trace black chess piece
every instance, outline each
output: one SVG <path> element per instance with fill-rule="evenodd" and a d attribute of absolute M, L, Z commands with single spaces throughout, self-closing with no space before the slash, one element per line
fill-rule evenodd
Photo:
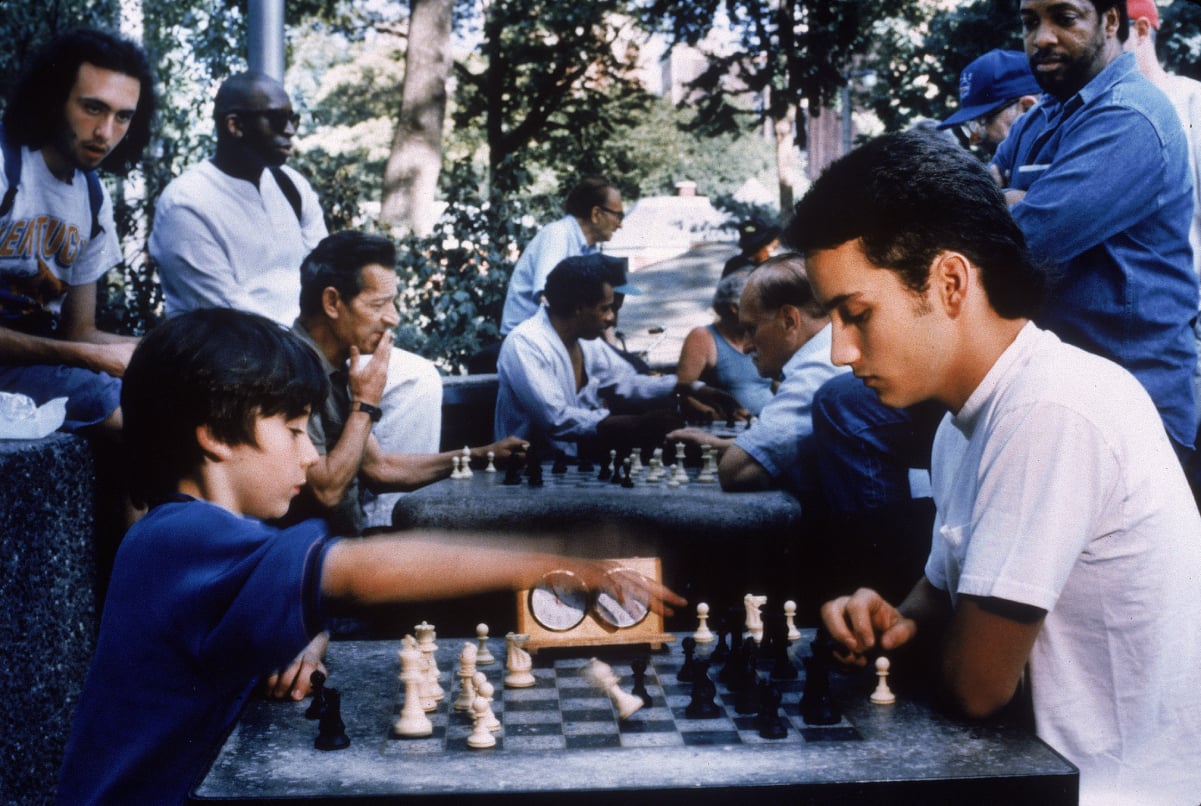
<path fill-rule="evenodd" d="M 610 467 L 610 461 L 607 456 L 602 459 L 600 469 L 597 476 L 597 480 L 602 481 L 609 481 L 612 475 L 612 470 Z"/>
<path fill-rule="evenodd" d="M 734 692 L 734 709 L 736 713 L 742 715 L 757 714 L 760 709 L 760 702 L 765 685 L 756 671 L 751 681 L 747 684 Z"/>
<path fill-rule="evenodd" d="M 308 708 L 305 713 L 305 717 L 312 720 L 319 719 L 327 707 L 324 685 L 326 680 L 326 675 L 319 670 L 314 670 L 310 676 L 310 681 L 312 688 L 312 700 Z"/>
<path fill-rule="evenodd" d="M 528 484 L 531 488 L 538 488 L 544 486 L 542 466 L 536 455 L 531 452 L 527 462 L 526 473 Z"/>
<path fill-rule="evenodd" d="M 709 657 L 712 663 L 724 663 L 729 656 L 730 650 L 726 640 L 729 633 L 728 623 L 726 619 L 719 617 L 717 621 L 716 632 L 716 643 Z"/>
<path fill-rule="evenodd" d="M 677 674 L 677 680 L 680 682 L 692 682 L 696 665 L 695 658 L 696 640 L 691 636 L 687 636 L 682 639 L 681 644 L 684 655 L 684 662 Z"/>
<path fill-rule="evenodd" d="M 841 721 L 841 715 L 834 706 L 830 695 L 829 678 L 832 660 L 832 640 L 823 629 L 819 629 L 816 637 L 810 644 L 812 654 L 803 660 L 806 672 L 804 692 L 800 702 L 800 708 L 803 720 L 810 725 L 832 725 Z"/>
<path fill-rule="evenodd" d="M 742 648 L 744 641 L 743 637 L 737 632 L 730 632 L 730 649 L 727 655 L 725 664 L 718 675 L 718 681 L 729 687 L 732 680 L 738 675 L 740 662 L 742 658 Z"/>
<path fill-rule="evenodd" d="M 618 485 L 622 483 L 623 475 L 623 468 L 627 466 L 623 456 L 620 452 L 614 459 L 613 465 L 612 474 L 610 479 L 611 483 Z"/>
<path fill-rule="evenodd" d="M 759 706 L 755 722 L 761 738 L 772 740 L 782 739 L 787 736 L 788 728 L 785 719 L 780 715 L 779 710 L 782 700 L 782 694 L 776 686 L 769 684 L 764 684 L 759 690 Z"/>
<path fill-rule="evenodd" d="M 345 731 L 345 726 L 340 714 L 340 694 L 337 689 L 325 688 L 326 707 L 320 717 L 319 724 L 319 732 L 313 745 L 318 749 L 325 751 L 340 750 L 349 746 L 351 742 Z"/>
<path fill-rule="evenodd" d="M 774 613 L 764 618 L 770 641 L 770 656 L 772 660 L 771 678 L 775 680 L 792 680 L 798 677 L 799 673 L 789 654 L 790 643 L 787 637 L 788 628 L 783 613 Z"/>
<path fill-rule="evenodd" d="M 715 702 L 716 686 L 709 675 L 709 667 L 710 661 L 706 659 L 698 659 L 695 664 L 691 699 L 685 710 L 685 717 L 691 719 L 709 719 L 719 717 L 722 713 L 720 708 Z"/>
<path fill-rule="evenodd" d="M 622 465 L 622 473 L 621 486 L 627 489 L 636 487 L 631 474 L 631 460 L 627 458 Z"/>
<path fill-rule="evenodd" d="M 503 485 L 511 486 L 520 485 L 522 477 L 522 458 L 519 452 L 514 451 L 510 454 L 506 463 L 505 475 L 502 481 Z"/>
<path fill-rule="evenodd" d="M 561 450 L 556 450 L 553 465 L 552 463 L 551 474 L 564 474 L 567 470 L 567 462 L 565 452 Z"/>
<path fill-rule="evenodd" d="M 647 659 L 643 657 L 637 657 L 631 661 L 631 667 L 633 675 L 633 686 L 631 692 L 634 696 L 638 696 L 642 699 L 644 706 L 649 707 L 653 704 L 653 699 L 646 688 L 645 679 L 648 663 Z"/>

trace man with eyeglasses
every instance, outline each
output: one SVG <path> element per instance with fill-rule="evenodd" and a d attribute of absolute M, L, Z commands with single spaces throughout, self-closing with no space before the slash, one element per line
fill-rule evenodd
<path fill-rule="evenodd" d="M 1037 104 L 1042 91 L 1031 71 L 1026 55 L 1016 51 L 992 50 L 970 63 L 960 74 L 959 91 L 960 109 L 937 126 L 941 131 L 958 127 L 968 144 L 982 149 L 990 155 L 994 153 L 1007 134 L 1009 129 L 1020 116 Z"/>
<path fill-rule="evenodd" d="M 149 249 L 161 275 L 167 317 L 203 307 L 227 307 L 258 313 L 289 327 L 299 312 L 300 266 L 305 256 L 328 234 L 317 196 L 303 176 L 284 164 L 292 152 L 297 118 L 286 90 L 268 75 L 247 72 L 230 77 L 218 90 L 214 108 L 217 142 L 216 155 L 188 169 L 168 185 L 159 199 Z"/>
<path fill-rule="evenodd" d="M 502 337 L 536 313 L 542 301 L 544 285 L 550 272 L 565 258 L 597 252 L 599 244 L 609 241 L 622 225 L 624 216 L 621 192 L 604 178 L 590 177 L 584 179 L 569 192 L 564 204 L 566 215 L 541 229 L 525 249 L 513 269 L 506 296 L 500 330 Z"/>

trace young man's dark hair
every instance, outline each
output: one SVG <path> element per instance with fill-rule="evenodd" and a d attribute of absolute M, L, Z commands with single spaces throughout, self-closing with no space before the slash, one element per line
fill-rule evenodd
<path fill-rule="evenodd" d="M 1005 318 L 1033 317 L 1047 294 L 1048 273 L 1032 261 L 1022 232 L 1010 215 L 1002 191 L 981 163 L 969 153 L 919 131 L 881 136 L 830 165 L 798 205 L 785 233 L 786 242 L 802 253 L 831 249 L 858 239 L 866 258 L 875 266 L 895 271 L 907 287 L 917 293 L 925 292 L 930 264 L 941 251 L 959 251 L 978 267 L 992 306 Z M 923 166 L 917 173 L 912 170 L 914 163 Z M 894 171 L 896 163 L 907 167 Z"/>
<path fill-rule="evenodd" d="M 587 177 L 578 183 L 568 194 L 565 200 L 564 208 L 567 213 L 578 218 L 589 218 L 594 207 L 604 207 L 610 190 L 615 189 L 613 185 L 605 179 L 600 177 Z"/>
<path fill-rule="evenodd" d="M 140 159 L 150 139 L 152 121 L 156 107 L 153 80 L 145 53 L 139 45 L 115 34 L 92 29 L 78 29 L 59 36 L 44 45 L 30 60 L 16 83 L 3 117 L 5 135 L 13 144 L 38 149 L 55 140 L 64 125 L 64 106 L 77 79 L 80 66 L 85 63 L 136 78 L 141 86 L 135 114 L 124 137 L 103 160 L 101 167 L 114 174 L 125 175 Z"/>
<path fill-rule="evenodd" d="M 327 382 L 316 355 L 298 338 L 262 316 L 215 307 L 187 313 L 160 324 L 143 339 L 125 371 L 121 400 L 126 417 L 123 438 L 128 451 L 132 494 L 142 503 L 159 504 L 175 490 L 181 478 L 200 464 L 202 452 L 196 438 L 196 427 L 208 424 L 215 437 L 231 445 L 255 444 L 254 425 L 256 418 L 283 414 L 291 419 L 320 406 L 327 393 Z"/>
<path fill-rule="evenodd" d="M 301 266 L 300 314 L 315 315 L 321 311 L 323 289 L 333 287 L 345 301 L 352 299 L 362 290 L 360 271 L 364 266 L 375 264 L 391 269 L 395 267 L 396 249 L 392 241 L 383 236 L 351 230 L 346 230 L 331 235 L 322 240 L 305 259 Z"/>
<path fill-rule="evenodd" d="M 604 297 L 604 284 L 611 284 L 609 270 L 600 254 L 568 257 L 557 265 L 547 278 L 544 294 L 551 313 L 561 316 L 570 316 L 577 307 L 594 305 Z"/>

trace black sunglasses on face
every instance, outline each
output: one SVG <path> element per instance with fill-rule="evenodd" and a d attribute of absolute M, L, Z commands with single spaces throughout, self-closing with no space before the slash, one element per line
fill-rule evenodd
<path fill-rule="evenodd" d="M 298 127 L 300 116 L 291 109 L 287 108 L 277 109 L 236 109 L 231 111 L 236 114 L 250 116 L 254 115 L 261 116 L 265 119 L 272 130 L 277 133 L 285 133 L 289 122 L 294 130 Z"/>

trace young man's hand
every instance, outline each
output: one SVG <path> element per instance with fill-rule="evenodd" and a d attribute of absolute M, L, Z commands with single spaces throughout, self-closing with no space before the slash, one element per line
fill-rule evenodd
<path fill-rule="evenodd" d="M 307 647 L 284 669 L 278 670 L 267 677 L 264 682 L 265 695 L 273 699 L 289 699 L 299 701 L 311 693 L 311 675 L 314 670 L 327 674 L 323 661 L 329 639 L 328 633 L 323 632 L 313 639 Z"/>
<path fill-rule="evenodd" d="M 845 664 L 865 666 L 868 654 L 874 649 L 890 651 L 912 640 L 917 632 L 916 621 L 906 617 L 895 607 L 886 601 L 874 589 L 860 588 L 852 595 L 839 597 L 825 603 L 821 609 L 823 623 L 833 639 L 841 645 L 842 650 L 835 650 L 834 657 Z"/>

